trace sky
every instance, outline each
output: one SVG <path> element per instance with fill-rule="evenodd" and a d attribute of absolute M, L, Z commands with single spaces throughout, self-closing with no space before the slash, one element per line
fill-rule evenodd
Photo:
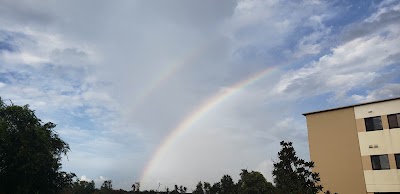
<path fill-rule="evenodd" d="M 230 174 L 236 182 L 242 169 L 260 171 L 271 183 L 273 162 L 277 160 L 280 140 L 292 141 L 299 157 L 309 159 L 306 122 L 302 113 L 358 103 L 400 96 L 400 2 L 396 0 L 288 0 L 230 0 L 222 1 L 206 0 L 132 1 L 124 0 L 112 1 L 0 0 L 0 95 L 3 100 L 19 105 L 29 104 L 43 122 L 57 123 L 55 130 L 69 145 L 71 150 L 62 162 L 64 171 L 76 173 L 81 180 L 94 180 L 98 188 L 105 179 L 112 179 L 114 188 L 130 189 L 132 183 L 140 181 L 142 189 L 163 189 L 178 184 L 193 189 L 198 181 L 218 182 L 224 174 Z"/>

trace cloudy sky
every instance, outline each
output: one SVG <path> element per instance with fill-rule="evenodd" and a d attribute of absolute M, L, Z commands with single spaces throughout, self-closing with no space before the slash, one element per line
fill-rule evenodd
<path fill-rule="evenodd" d="M 229 174 L 237 181 L 240 169 L 259 170 L 271 182 L 272 163 L 276 159 L 280 140 L 293 141 L 299 156 L 309 159 L 305 118 L 301 114 L 306 112 L 374 100 L 400 96 L 400 2 L 395 0 L 326 1 L 320 0 L 236 0 L 217 1 L 213 0 L 125 1 L 110 1 L 0 0 L 0 97 L 19 105 L 29 104 L 44 122 L 50 121 L 58 124 L 56 130 L 71 147 L 71 152 L 63 160 L 63 170 L 75 172 L 82 180 L 95 180 L 98 188 L 104 179 L 112 179 L 114 188 L 129 189 L 133 182 L 140 181 L 143 189 L 155 189 L 178 184 L 193 188 L 198 181 L 216 182 L 225 174 Z"/>

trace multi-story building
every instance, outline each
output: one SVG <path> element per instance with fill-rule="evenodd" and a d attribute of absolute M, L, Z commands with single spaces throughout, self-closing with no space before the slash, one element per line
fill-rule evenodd
<path fill-rule="evenodd" d="M 314 172 L 320 172 L 321 182 L 325 189 L 342 194 L 355 194 L 400 193 L 400 97 L 390 99 L 371 102 L 313 112 L 305 113 L 307 123 L 310 154 L 311 160 L 315 162 Z"/>

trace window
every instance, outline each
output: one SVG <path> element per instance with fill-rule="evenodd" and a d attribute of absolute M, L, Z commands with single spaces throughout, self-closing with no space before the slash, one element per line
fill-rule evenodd
<path fill-rule="evenodd" d="M 372 169 L 375 170 L 381 170 L 390 169 L 389 161 L 388 159 L 388 155 L 373 155 L 375 156 L 371 156 Z"/>
<path fill-rule="evenodd" d="M 375 117 L 365 118 L 366 131 L 371 131 L 380 130 L 384 129 L 382 127 L 381 117 L 379 116 Z"/>
<path fill-rule="evenodd" d="M 389 124 L 389 127 L 390 129 L 395 128 L 399 128 L 400 124 L 400 113 L 396 114 L 394 114 L 386 116 L 388 117 Z"/>
<path fill-rule="evenodd" d="M 395 154 L 395 158 L 397 169 L 400 169 L 400 154 Z"/>

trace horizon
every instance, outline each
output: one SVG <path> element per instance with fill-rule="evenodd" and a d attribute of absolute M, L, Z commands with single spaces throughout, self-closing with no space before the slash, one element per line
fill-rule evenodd
<path fill-rule="evenodd" d="M 292 141 L 299 157 L 309 160 L 307 128 L 303 113 L 400 96 L 400 2 L 391 0 L 345 1 L 304 0 L 300 1 L 259 0 L 199 1 L 120 1 L 116 2 L 98 1 L 20 1 L 4 0 L 0 4 L 0 97 L 17 105 L 29 104 L 41 121 L 57 123 L 56 131 L 72 149 L 62 161 L 64 171 L 73 172 L 82 180 L 94 181 L 98 188 L 104 180 L 112 180 L 114 188 L 128 190 L 134 182 L 141 182 L 141 189 L 157 189 L 160 183 L 171 188 L 176 184 L 186 186 L 190 192 L 199 181 L 217 182 L 227 173 L 237 182 L 241 168 L 261 172 L 269 182 L 273 182 L 271 171 L 282 141 Z"/>

